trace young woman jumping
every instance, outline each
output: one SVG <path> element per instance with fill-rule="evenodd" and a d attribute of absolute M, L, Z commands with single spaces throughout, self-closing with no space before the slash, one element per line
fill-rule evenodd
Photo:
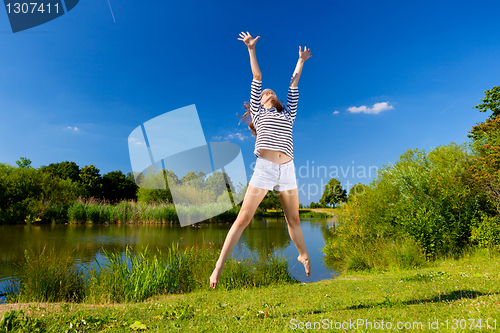
<path fill-rule="evenodd" d="M 238 39 L 244 42 L 248 48 L 253 76 L 251 87 L 251 98 L 250 103 L 245 105 L 247 111 L 241 118 L 252 120 L 246 121 L 256 138 L 254 154 L 257 158 L 253 174 L 248 186 L 240 211 L 228 233 L 215 268 L 210 278 L 210 287 L 216 289 L 226 259 L 239 240 L 241 235 L 252 219 L 257 208 L 268 191 L 273 189 L 279 192 L 279 196 L 288 226 L 289 235 L 299 251 L 298 261 L 303 264 L 308 278 L 310 274 L 310 260 L 304 240 L 300 224 L 299 213 L 299 201 L 295 169 L 293 161 L 293 146 L 292 127 L 296 116 L 298 97 L 298 83 L 302 70 L 304 62 L 311 57 L 310 50 L 305 47 L 303 52 L 299 45 L 299 58 L 289 87 L 286 108 L 279 102 L 273 90 L 267 88 L 262 92 L 262 76 L 256 59 L 255 45 L 260 36 L 254 38 L 248 33 L 241 32 Z"/>

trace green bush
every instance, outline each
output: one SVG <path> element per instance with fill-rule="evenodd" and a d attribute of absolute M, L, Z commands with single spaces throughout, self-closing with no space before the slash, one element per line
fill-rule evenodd
<path fill-rule="evenodd" d="M 86 204 L 85 204 L 81 202 L 74 202 L 68 209 L 68 218 L 69 222 L 76 223 L 86 223 L 87 219 Z"/>
<path fill-rule="evenodd" d="M 354 269 L 362 269 L 380 267 L 399 267 L 422 264 L 421 253 L 428 259 L 435 259 L 440 256 L 457 255 L 470 243 L 472 225 L 471 221 L 478 216 L 480 212 L 488 208 L 487 197 L 471 181 L 471 177 L 467 170 L 474 160 L 463 145 L 457 145 L 453 143 L 447 146 L 440 146 L 427 153 L 420 149 L 407 150 L 394 165 L 385 166 L 379 170 L 375 178 L 363 195 L 355 196 L 346 204 L 338 209 L 338 226 L 333 232 L 324 249 L 325 254 L 333 259 L 343 260 Z M 404 254 L 397 254 L 396 247 L 390 244 L 404 244 L 408 251 Z"/>
<path fill-rule="evenodd" d="M 474 219 L 472 224 L 471 241 L 480 247 L 489 248 L 493 248 L 500 249 L 500 219 L 496 216 L 489 216 L 485 214 L 481 214 L 481 216 Z"/>
<path fill-rule="evenodd" d="M 434 259 L 438 256 L 450 254 L 457 255 L 468 245 L 471 232 L 471 220 L 479 214 L 488 203 L 484 193 L 471 183 L 471 176 L 467 170 L 473 162 L 473 158 L 466 150 L 465 145 L 459 146 L 453 143 L 448 146 L 439 146 L 427 154 L 423 151 L 416 150 L 408 151 L 394 167 L 383 169 L 381 173 L 400 193 L 399 199 L 396 203 L 393 223 L 406 235 L 412 238 L 421 246 L 428 257 Z"/>
<path fill-rule="evenodd" d="M 77 182 L 67 179 L 61 179 L 39 169 L 35 169 L 28 166 L 24 167 L 15 167 L 0 162 L 0 224 L 12 224 L 39 221 L 42 223 L 47 222 L 58 221 L 62 222 L 65 218 L 65 214 L 68 204 L 74 201 L 85 192 L 82 186 Z"/>

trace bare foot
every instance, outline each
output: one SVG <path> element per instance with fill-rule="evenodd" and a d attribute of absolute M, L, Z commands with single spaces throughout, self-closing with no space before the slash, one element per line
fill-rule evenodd
<path fill-rule="evenodd" d="M 216 266 L 210 278 L 210 287 L 214 290 L 217 286 L 220 276 L 221 273 L 224 267 L 224 265 L 216 265 Z"/>
<path fill-rule="evenodd" d="M 307 277 L 310 277 L 310 261 L 309 257 L 302 258 L 299 254 L 298 258 L 298 261 L 302 263 L 304 266 Z"/>

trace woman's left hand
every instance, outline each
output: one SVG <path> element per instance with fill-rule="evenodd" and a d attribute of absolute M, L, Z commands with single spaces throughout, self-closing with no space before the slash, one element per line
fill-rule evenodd
<path fill-rule="evenodd" d="M 300 45 L 299 47 L 299 58 L 305 61 L 311 57 L 312 55 L 310 53 L 310 49 L 307 49 L 306 45 L 304 48 L 304 50 L 303 52 Z"/>

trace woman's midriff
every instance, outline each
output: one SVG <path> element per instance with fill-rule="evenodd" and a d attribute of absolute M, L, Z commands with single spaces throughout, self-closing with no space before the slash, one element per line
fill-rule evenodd
<path fill-rule="evenodd" d="M 265 149 L 260 149 L 260 157 L 278 164 L 283 164 L 288 162 L 292 160 L 292 158 L 283 152 Z"/>

